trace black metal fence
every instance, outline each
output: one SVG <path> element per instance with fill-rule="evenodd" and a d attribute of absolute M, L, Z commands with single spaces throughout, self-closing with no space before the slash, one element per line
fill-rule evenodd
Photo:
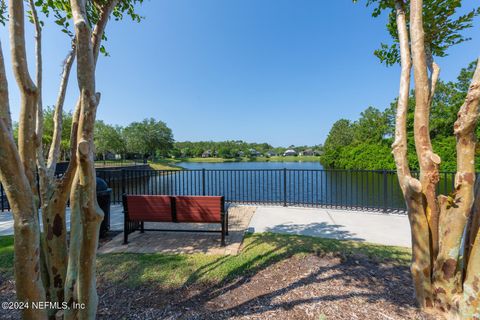
<path fill-rule="evenodd" d="M 132 194 L 200 195 L 224 195 L 227 202 L 249 204 L 264 204 L 288 206 L 327 207 L 362 210 L 374 210 L 386 212 L 405 212 L 405 204 L 395 171 L 381 170 L 313 170 L 291 169 L 260 169 L 254 170 L 246 169 L 228 170 L 224 169 L 171 171 L 167 170 L 125 170 L 105 170 L 97 172 L 98 176 L 106 180 L 108 185 L 113 189 L 113 203 L 121 203 L 123 193 Z M 438 193 L 449 194 L 454 188 L 454 172 L 441 172 L 438 187 Z"/>
<path fill-rule="evenodd" d="M 323 207 L 362 210 L 374 210 L 386 212 L 405 212 L 405 205 L 395 171 L 357 170 L 313 170 L 291 169 L 239 170 L 185 170 L 179 171 L 171 170 L 103 169 L 97 171 L 97 176 L 104 179 L 113 191 L 112 198 L 112 203 L 121 204 L 123 193 L 132 194 L 198 195 L 224 195 L 227 202 L 249 204 L 264 204 L 288 206 Z M 438 187 L 438 193 L 448 194 L 454 189 L 454 172 L 441 172 Z M 9 210 L 8 203 L 0 185 L 0 211 Z"/>

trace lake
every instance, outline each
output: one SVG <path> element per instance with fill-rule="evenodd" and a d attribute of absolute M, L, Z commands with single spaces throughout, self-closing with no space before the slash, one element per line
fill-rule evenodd
<path fill-rule="evenodd" d="M 114 202 L 121 203 L 121 193 L 136 194 L 195 195 L 224 195 L 226 201 L 235 203 L 285 205 L 363 209 L 385 211 L 405 211 L 405 205 L 395 171 L 369 170 L 336 170 L 324 169 L 319 162 L 241 162 L 203 163 L 183 162 L 177 164 L 187 169 L 182 171 L 155 170 L 123 170 L 121 178 L 119 170 L 98 172 L 99 176 L 105 179 L 112 189 Z M 441 174 L 441 180 L 438 187 L 440 192 L 447 193 L 452 190 L 453 174 Z"/>

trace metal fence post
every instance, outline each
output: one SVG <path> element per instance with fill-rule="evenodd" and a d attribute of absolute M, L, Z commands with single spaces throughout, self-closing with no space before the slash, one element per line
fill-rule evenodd
<path fill-rule="evenodd" d="M 206 194 L 206 190 L 205 185 L 206 187 L 205 180 L 205 173 L 206 171 L 204 167 L 202 170 L 202 193 L 204 197 Z"/>
<path fill-rule="evenodd" d="M 287 205 L 287 170 L 288 169 L 284 168 L 284 190 L 283 195 L 284 197 L 283 201 L 284 199 L 283 203 L 284 202 L 283 206 L 286 207 Z"/>
<path fill-rule="evenodd" d="M 125 178 L 125 169 L 121 169 L 121 183 L 122 195 L 126 193 Z"/>
<path fill-rule="evenodd" d="M 3 187 L 0 183 L 0 208 L 2 212 L 5 211 L 4 200 L 4 196 Z"/>
<path fill-rule="evenodd" d="M 387 212 L 387 199 L 388 201 L 387 194 L 387 188 L 388 184 L 387 177 L 387 171 L 385 170 L 383 170 L 383 196 L 384 194 L 383 201 L 383 212 Z"/>

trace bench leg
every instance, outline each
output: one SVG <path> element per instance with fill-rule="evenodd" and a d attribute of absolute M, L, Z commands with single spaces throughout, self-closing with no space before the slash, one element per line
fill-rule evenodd
<path fill-rule="evenodd" d="M 140 233 L 144 233 L 145 232 L 144 229 L 144 223 L 142 220 L 140 227 Z"/>
<path fill-rule="evenodd" d="M 124 231 L 124 238 L 123 245 L 129 244 L 128 243 L 128 232 L 125 228 Z"/>

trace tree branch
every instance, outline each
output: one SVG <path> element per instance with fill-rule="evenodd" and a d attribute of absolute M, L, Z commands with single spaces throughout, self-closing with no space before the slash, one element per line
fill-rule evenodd
<path fill-rule="evenodd" d="M 466 273 L 468 266 L 470 253 L 474 246 L 474 244 L 480 229 L 480 178 L 477 178 L 474 189 L 474 201 L 471 212 L 469 216 L 469 221 L 467 222 L 466 235 L 464 250 L 464 268 Z"/>
<path fill-rule="evenodd" d="M 101 12 L 100 17 L 92 33 L 91 40 L 93 50 L 94 66 L 95 68 L 98 57 L 103 34 L 110 15 L 114 8 L 118 4 L 119 0 L 112 0 L 105 4 L 104 8 L 98 8 Z M 80 97 L 75 109 L 72 125 L 72 129 L 70 139 L 70 150 L 71 158 L 66 172 L 61 182 L 62 188 L 71 187 L 76 167 L 76 158 L 77 136 L 78 124 L 80 112 Z"/>
<path fill-rule="evenodd" d="M 2 47 L 0 42 L 0 119 L 4 122 L 5 126 L 10 134 L 13 135 L 11 115 L 10 111 L 9 100 L 8 87 L 8 83 L 5 70 L 4 60 Z"/>
<path fill-rule="evenodd" d="M 436 193 L 436 186 L 439 180 L 438 167 L 441 161 L 439 156 L 434 153 L 431 143 L 429 125 L 430 107 L 429 103 L 430 95 L 430 90 L 428 74 L 424 32 L 423 25 L 423 0 L 411 0 L 410 5 L 410 30 L 412 57 L 414 73 L 415 89 L 414 133 L 415 145 L 420 167 L 420 180 L 426 203 L 425 212 L 428 220 L 431 238 L 431 253 L 432 261 L 437 255 L 439 242 L 438 237 L 438 216 L 439 210 Z"/>
<path fill-rule="evenodd" d="M 399 96 L 397 105 L 397 109 L 395 129 L 395 140 L 392 146 L 400 186 L 404 195 L 408 212 L 412 235 L 412 263 L 411 267 L 413 280 L 417 299 L 417 303 L 421 306 L 427 306 L 432 304 L 431 287 L 431 259 L 429 238 L 428 223 L 424 213 L 424 209 L 421 192 L 423 187 L 420 182 L 412 177 L 410 172 L 407 155 L 407 121 L 408 105 L 410 85 L 411 61 L 410 48 L 406 17 L 403 1 L 397 0 L 395 2 L 397 29 L 399 39 L 401 62 L 401 70 Z"/>
<path fill-rule="evenodd" d="M 96 25 L 92 33 L 92 40 L 93 52 L 95 64 L 97 62 L 102 40 L 105 30 L 107 23 L 112 12 L 116 5 L 118 4 L 119 0 L 111 0 L 100 8 L 100 16 Z"/>
<path fill-rule="evenodd" d="M 411 63 L 411 58 L 405 12 L 402 0 L 395 1 L 396 13 L 397 29 L 399 41 L 401 60 L 401 70 L 399 94 L 395 124 L 395 139 L 392 145 L 400 185 L 404 194 L 406 193 L 407 183 L 407 178 L 411 178 L 407 155 L 407 132 L 406 119 L 408 111 L 408 104 L 410 85 Z"/>
<path fill-rule="evenodd" d="M 475 167 L 475 148 L 476 144 L 475 129 L 478 117 L 478 112 L 480 100 L 480 64 L 477 65 L 473 78 L 464 103 L 458 112 L 458 116 L 454 126 L 454 132 L 456 136 L 457 166 L 457 172 L 455 178 L 455 193 L 448 199 L 449 204 L 444 213 L 440 216 L 441 234 L 442 240 L 438 257 L 438 267 L 436 271 L 436 280 L 448 292 L 455 290 L 460 291 L 455 281 L 463 275 L 463 269 L 457 267 L 457 262 L 460 258 L 461 252 L 462 239 L 464 235 L 466 225 L 470 215 L 474 201 Z M 470 262 L 467 268 L 466 277 L 471 279 L 471 272 L 478 274 L 478 269 L 470 270 L 471 267 Z M 470 257 L 470 261 L 475 265 L 475 246 L 474 244 Z M 448 264 L 455 265 L 453 276 L 452 278 L 452 272 L 444 267 Z"/>
<path fill-rule="evenodd" d="M 430 48 L 426 45 L 426 53 L 427 65 L 431 75 L 429 81 L 430 92 L 429 95 L 429 106 L 431 106 L 436 89 L 436 87 L 439 77 L 440 72 L 440 68 L 436 63 L 433 58 Z"/>
<path fill-rule="evenodd" d="M 75 59 L 76 50 L 73 42 L 72 49 L 67 56 L 64 63 L 61 79 L 59 91 L 56 102 L 55 106 L 53 139 L 50 148 L 48 158 L 48 163 L 47 167 L 49 176 L 53 176 L 55 172 L 57 162 L 59 158 L 63 127 L 63 109 L 71 68 Z"/>
<path fill-rule="evenodd" d="M 35 138 L 36 163 L 37 165 L 39 180 L 39 184 L 40 194 L 42 198 L 45 198 L 46 186 L 48 177 L 47 174 L 42 140 L 43 134 L 43 116 L 42 93 L 42 46 L 41 33 L 42 29 L 38 17 L 35 5 L 33 0 L 29 0 L 30 8 L 35 29 L 35 45 L 36 67 L 36 80 L 37 94 L 36 113 Z"/>
<path fill-rule="evenodd" d="M 13 70 L 21 95 L 21 105 L 19 125 L 18 141 L 20 158 L 24 166 L 26 175 L 33 191 L 37 189 L 36 182 L 36 143 L 34 138 L 36 127 L 36 114 L 38 91 L 29 74 L 26 55 L 24 25 L 24 11 L 23 0 L 10 0 L 9 11 L 10 40 Z M 32 194 L 36 195 L 37 191 Z"/>
<path fill-rule="evenodd" d="M 78 126 L 80 110 L 81 106 L 79 102 L 78 102 L 74 113 L 72 121 L 72 125 L 70 137 L 70 158 L 69 163 L 67 169 L 60 182 L 60 187 L 65 193 L 69 193 L 69 191 L 72 185 L 75 173 L 77 166 L 77 146 Z"/>
<path fill-rule="evenodd" d="M 452 241 L 460 241 L 467 221 L 472 211 L 476 215 L 471 219 L 467 229 L 467 234 L 469 231 L 469 241 L 464 245 L 467 251 L 470 247 L 470 252 L 466 255 L 468 259 L 463 287 L 463 292 L 465 301 L 479 301 L 480 294 L 478 270 L 480 270 L 480 236 L 478 231 L 479 211 L 474 205 L 474 190 L 473 186 L 475 178 L 475 165 L 474 165 L 476 141 L 475 130 L 478 118 L 478 114 L 480 101 L 480 58 L 477 62 L 477 66 L 464 103 L 459 111 L 457 120 L 454 126 L 454 130 L 457 137 L 457 166 L 456 185 L 458 196 L 462 198 L 458 210 L 450 210 L 448 217 L 457 221 L 453 227 Z M 469 315 L 479 311 L 476 303 L 467 303 L 465 314 Z"/>
<path fill-rule="evenodd" d="M 77 0 L 71 0 L 72 14 L 75 28 L 77 47 L 77 75 L 80 94 L 78 122 L 77 147 L 76 151 L 77 157 L 77 168 L 73 188 L 71 203 L 75 205 L 76 212 L 71 213 L 77 215 L 76 222 L 80 215 L 81 229 L 81 234 L 72 234 L 76 248 L 69 248 L 73 252 L 78 252 L 78 256 L 82 257 L 77 268 L 69 264 L 69 274 L 68 281 L 72 281 L 71 274 L 78 272 L 77 287 L 78 301 L 85 304 L 86 308 L 79 311 L 79 319 L 86 319 L 93 318 L 97 308 L 98 300 L 96 289 L 96 253 L 98 245 L 98 237 L 100 224 L 103 219 L 103 213 L 97 204 L 95 188 L 96 182 L 95 168 L 93 160 L 94 154 L 93 134 L 96 112 L 100 96 L 95 90 L 95 68 L 96 60 L 92 44 L 92 36 L 87 19 L 85 1 Z M 103 21 L 106 23 L 109 17 Z M 98 39 L 102 39 L 100 33 Z"/>

